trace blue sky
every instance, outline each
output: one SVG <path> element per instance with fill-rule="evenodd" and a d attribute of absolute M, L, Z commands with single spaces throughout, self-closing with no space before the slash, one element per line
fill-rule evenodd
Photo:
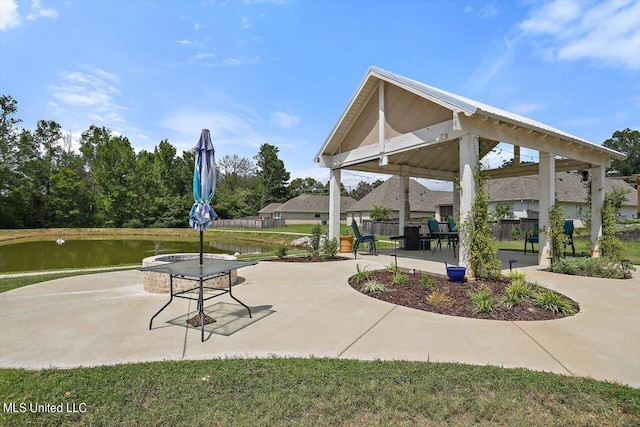
<path fill-rule="evenodd" d="M 329 173 L 312 161 L 371 65 L 534 119 L 599 144 L 623 128 L 640 129 L 640 1 L 381 1 L 99 1 L 0 0 L 0 93 L 16 98 L 23 127 L 33 128 L 39 119 L 55 120 L 75 138 L 92 124 L 109 127 L 114 133 L 127 136 L 136 150 L 151 149 L 166 137 L 180 151 L 194 147 L 202 128 L 210 128 L 218 157 L 229 153 L 252 158 L 264 141 L 276 145 L 293 178 L 310 176 L 327 182 Z M 342 179 L 348 187 L 365 178 L 365 174 L 345 172 Z M 492 165 L 510 157 L 507 146 L 501 153 L 491 154 Z"/>

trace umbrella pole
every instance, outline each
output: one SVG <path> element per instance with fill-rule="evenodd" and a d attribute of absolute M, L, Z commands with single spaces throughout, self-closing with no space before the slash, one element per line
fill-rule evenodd
<path fill-rule="evenodd" d="M 203 232 L 204 231 L 200 230 L 200 253 L 199 262 L 202 267 L 203 264 Z"/>

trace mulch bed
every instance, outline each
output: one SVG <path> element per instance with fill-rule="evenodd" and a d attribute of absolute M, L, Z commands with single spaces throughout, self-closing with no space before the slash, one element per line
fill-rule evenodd
<path fill-rule="evenodd" d="M 513 321 L 533 321 L 557 319 L 564 317 L 539 307 L 530 299 L 526 299 L 513 308 L 508 308 L 498 303 L 494 306 L 492 311 L 487 313 L 475 313 L 473 303 L 468 295 L 468 291 L 475 291 L 482 285 L 491 288 L 495 300 L 501 300 L 505 293 L 505 289 L 510 283 L 508 279 L 497 281 L 469 281 L 462 283 L 454 283 L 449 281 L 447 277 L 436 275 L 430 275 L 437 279 L 436 288 L 446 293 L 454 302 L 448 307 L 436 308 L 427 303 L 426 298 L 430 293 L 420 284 L 420 274 L 407 274 L 408 278 L 403 285 L 393 285 L 393 274 L 386 271 L 373 271 L 371 277 L 386 285 L 387 290 L 383 292 L 363 294 L 377 299 L 403 306 L 425 311 L 454 316 L 482 319 Z M 357 283 L 353 275 L 349 280 L 350 286 L 360 292 L 364 283 Z M 577 313 L 579 306 L 574 300 L 568 299 L 573 303 Z"/>
<path fill-rule="evenodd" d="M 299 256 L 289 257 L 271 259 L 266 261 L 277 262 L 283 262 L 302 263 L 319 262 L 323 262 L 344 261 L 350 259 L 343 257 L 323 258 L 319 257 Z"/>

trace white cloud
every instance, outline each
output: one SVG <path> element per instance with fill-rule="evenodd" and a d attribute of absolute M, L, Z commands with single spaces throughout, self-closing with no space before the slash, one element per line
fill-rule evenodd
<path fill-rule="evenodd" d="M 206 53 L 202 52 L 197 54 L 192 58 L 197 59 L 205 59 L 212 58 L 216 56 L 215 53 Z"/>
<path fill-rule="evenodd" d="M 469 78 L 464 87 L 472 91 L 477 91 L 482 89 L 490 82 L 511 59 L 513 52 L 513 44 L 509 39 L 505 38 L 503 40 L 504 44 L 493 49 L 489 56 L 484 56 L 481 64 L 474 71 Z"/>
<path fill-rule="evenodd" d="M 585 59 L 591 60 L 602 66 L 640 70 L 640 0 L 611 0 L 603 2 L 590 3 L 576 0 L 556 0 L 531 11 L 528 18 L 519 24 L 519 31 L 534 41 L 540 54 L 548 60 L 562 60 L 571 61 Z"/>
<path fill-rule="evenodd" d="M 193 44 L 192 42 L 188 40 L 183 39 L 181 40 L 176 40 L 176 44 L 177 43 L 183 46 L 187 46 Z"/>
<path fill-rule="evenodd" d="M 204 28 L 204 26 L 198 23 L 195 23 L 193 27 L 194 30 L 197 31 Z"/>
<path fill-rule="evenodd" d="M 98 68 L 92 67 L 84 67 L 85 71 L 64 71 L 59 74 L 59 83 L 54 85 L 50 86 L 51 93 L 58 102 L 53 102 L 60 111 L 69 108 L 81 108 L 87 117 L 104 122 L 108 124 L 126 122 L 118 112 L 122 109 L 113 98 L 121 93 L 115 85 L 118 80 L 116 76 Z"/>
<path fill-rule="evenodd" d="M 21 19 L 20 15 L 18 11 L 18 7 L 17 3 L 13 0 L 0 0 L 0 30 L 3 31 L 16 27 L 20 25 Z"/>
<path fill-rule="evenodd" d="M 473 7 L 469 5 L 468 5 L 464 7 L 463 12 L 464 13 L 466 14 L 474 12 L 473 11 Z"/>
<path fill-rule="evenodd" d="M 484 5 L 479 9 L 478 13 L 481 18 L 488 18 L 496 15 L 500 12 L 499 11 L 496 6 L 492 3 L 488 3 Z"/>
<path fill-rule="evenodd" d="M 58 17 L 57 10 L 50 8 L 42 8 L 40 4 L 40 0 L 33 0 L 31 6 L 31 11 L 27 17 L 28 20 L 34 21 L 40 18 L 52 18 L 54 19 Z"/>
<path fill-rule="evenodd" d="M 249 18 L 245 17 L 243 17 L 241 23 L 241 29 L 248 29 L 252 26 L 249 23 Z"/>
<path fill-rule="evenodd" d="M 273 114 L 272 119 L 273 123 L 279 127 L 287 129 L 291 128 L 296 125 L 300 121 L 299 117 L 295 116 L 282 112 L 277 112 Z"/>

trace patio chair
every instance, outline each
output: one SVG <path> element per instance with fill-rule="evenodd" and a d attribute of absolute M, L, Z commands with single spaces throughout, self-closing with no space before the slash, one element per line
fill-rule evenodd
<path fill-rule="evenodd" d="M 361 234 L 357 224 L 353 219 L 351 225 L 354 233 L 355 241 L 353 247 L 354 258 L 357 258 L 357 252 L 359 247 L 361 243 L 365 242 L 369 242 L 369 253 L 377 253 L 375 243 L 375 237 L 372 233 Z"/>
<path fill-rule="evenodd" d="M 431 240 L 436 240 L 436 246 L 435 245 L 433 249 L 435 252 L 436 247 L 441 247 L 441 243 L 442 238 L 441 237 L 438 233 L 440 233 L 440 226 L 438 220 L 434 219 L 430 219 L 428 222 L 428 226 L 431 238 Z"/>
<path fill-rule="evenodd" d="M 575 257 L 575 248 L 573 238 L 574 228 L 574 224 L 573 220 L 566 220 L 564 223 L 564 227 L 563 231 L 567 238 L 563 244 L 564 248 L 564 254 L 566 257 L 566 246 L 570 245 L 572 249 L 572 256 Z"/>
<path fill-rule="evenodd" d="M 531 245 L 531 251 L 533 254 L 534 250 L 534 243 L 538 243 L 539 245 L 539 226 L 538 222 L 536 222 L 532 231 L 525 234 L 524 254 L 528 253 L 527 252 L 527 244 L 530 243 Z"/>

